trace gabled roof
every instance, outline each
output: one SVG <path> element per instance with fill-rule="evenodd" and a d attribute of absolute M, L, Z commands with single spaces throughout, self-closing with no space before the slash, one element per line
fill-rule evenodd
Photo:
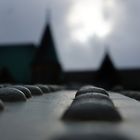
<path fill-rule="evenodd" d="M 114 86 L 115 85 L 119 84 L 119 77 L 116 69 L 113 63 L 112 62 L 110 57 L 108 53 L 107 52 L 103 60 L 99 70 L 97 74 L 97 81 L 101 83 L 101 87 L 102 86 L 106 88 L 110 88 Z"/>
<path fill-rule="evenodd" d="M 101 64 L 100 69 L 101 70 L 105 72 L 114 71 L 115 69 L 115 67 L 111 59 L 109 54 L 106 54 Z"/>
<path fill-rule="evenodd" d="M 51 29 L 51 25 L 49 24 L 47 24 L 44 32 L 40 43 L 34 58 L 32 64 L 46 64 L 50 62 L 58 62 L 57 55 L 56 57 L 55 45 Z"/>

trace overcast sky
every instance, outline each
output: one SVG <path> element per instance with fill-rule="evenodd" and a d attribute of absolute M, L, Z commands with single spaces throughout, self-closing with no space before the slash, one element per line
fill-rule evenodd
<path fill-rule="evenodd" d="M 115 65 L 118 69 L 131 68 L 140 68 L 140 27 L 139 29 L 140 21 L 139 15 L 140 11 L 140 0 L 49 0 L 0 0 L 0 44 L 7 43 L 33 43 L 37 44 L 39 43 L 46 23 L 48 18 L 48 10 L 51 16 L 50 21 L 52 26 L 55 43 L 58 56 L 64 70 L 68 71 L 77 70 L 94 70 L 99 68 L 104 57 L 107 48 L 108 52 L 112 58 Z"/>

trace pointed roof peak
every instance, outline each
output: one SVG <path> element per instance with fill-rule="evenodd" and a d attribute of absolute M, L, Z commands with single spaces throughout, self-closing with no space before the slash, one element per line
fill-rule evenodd
<path fill-rule="evenodd" d="M 58 62 L 58 60 L 55 48 L 55 44 L 52 31 L 51 28 L 51 23 L 49 22 L 47 22 L 46 27 L 45 25 L 44 31 L 42 35 L 42 39 L 41 40 L 38 48 L 34 58 L 33 60 L 33 64 L 36 63 L 43 63 L 45 64 L 49 62 L 47 61 L 53 61 Z"/>
<path fill-rule="evenodd" d="M 106 67 L 107 68 L 111 68 L 115 69 L 115 67 L 109 54 L 107 52 L 102 62 L 101 68 Z"/>
<path fill-rule="evenodd" d="M 113 87 L 113 86 L 118 84 L 119 83 L 119 79 L 118 74 L 115 67 L 109 54 L 107 52 L 106 54 L 103 61 L 102 60 L 102 64 L 98 72 L 98 76 L 97 77 L 98 81 L 102 82 L 100 84 L 105 88 L 109 89 Z"/>

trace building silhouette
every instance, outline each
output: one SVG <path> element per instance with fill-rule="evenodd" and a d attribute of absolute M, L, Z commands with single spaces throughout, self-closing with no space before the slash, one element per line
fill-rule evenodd
<path fill-rule="evenodd" d="M 59 63 L 58 60 L 55 50 L 54 42 L 53 38 L 50 24 L 47 24 L 47 25 L 44 32 L 41 42 L 37 50 L 31 65 L 32 69 L 32 82 L 35 83 L 43 83 L 56 84 L 60 83 L 61 75 L 61 68 Z"/>
<path fill-rule="evenodd" d="M 103 87 L 109 89 L 115 86 L 115 85 L 119 85 L 120 83 L 119 75 L 112 61 L 111 60 L 110 56 L 108 55 L 110 54 L 106 54 L 102 63 L 98 71 L 97 72 L 96 81 L 98 85 Z"/>

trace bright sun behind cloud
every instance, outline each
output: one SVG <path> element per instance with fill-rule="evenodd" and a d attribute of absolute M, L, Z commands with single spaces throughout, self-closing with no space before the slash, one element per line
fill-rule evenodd
<path fill-rule="evenodd" d="M 79 0 L 75 1 L 71 9 L 70 10 L 68 17 L 68 26 L 69 26 L 71 31 L 70 36 L 74 39 L 80 42 L 84 43 L 86 42 L 91 38 L 95 36 L 99 38 L 105 38 L 111 32 L 112 28 L 111 13 L 111 9 L 113 8 L 114 4 L 113 0 Z"/>

